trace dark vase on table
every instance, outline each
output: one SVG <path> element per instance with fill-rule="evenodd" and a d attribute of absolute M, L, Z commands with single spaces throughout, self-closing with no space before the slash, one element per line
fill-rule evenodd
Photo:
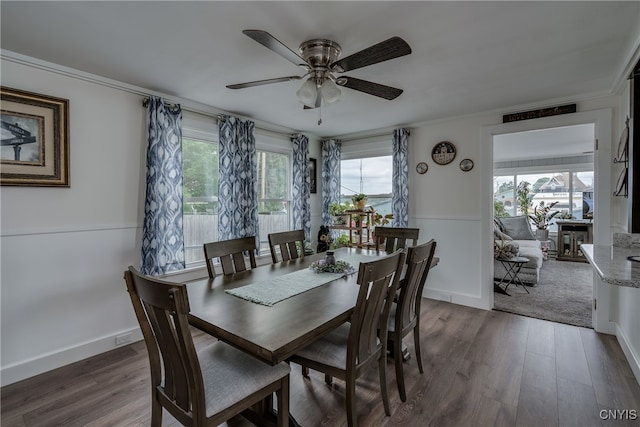
<path fill-rule="evenodd" d="M 336 261 L 334 254 L 334 251 L 327 251 L 325 255 L 325 263 L 328 265 L 335 265 Z"/>

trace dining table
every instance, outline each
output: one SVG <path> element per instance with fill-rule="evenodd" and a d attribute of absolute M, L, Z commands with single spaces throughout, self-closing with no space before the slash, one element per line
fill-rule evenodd
<path fill-rule="evenodd" d="M 359 264 L 387 256 L 386 252 L 366 248 L 344 247 L 334 250 L 335 261 L 346 261 L 353 266 L 353 272 L 349 274 L 313 273 L 320 276 L 327 275 L 322 281 L 326 282 L 319 285 L 311 285 L 307 289 L 289 297 L 280 297 L 261 303 L 237 296 L 243 294 L 243 290 L 252 288 L 267 289 L 268 293 L 280 294 L 273 286 L 299 288 L 307 278 L 312 283 L 319 279 L 309 275 L 310 268 L 313 264 L 325 259 L 327 253 L 318 253 L 287 261 L 265 265 L 241 272 L 186 282 L 190 308 L 189 324 L 247 353 L 268 364 L 274 365 L 286 360 L 298 351 L 349 320 L 355 306 L 359 289 L 357 281 Z M 300 426 L 298 422 L 289 412 L 289 425 Z M 439 262 L 434 258 L 431 268 Z"/>
<path fill-rule="evenodd" d="M 231 293 L 249 286 L 265 287 L 271 285 L 288 286 L 285 279 L 300 280 L 295 274 L 309 269 L 312 263 L 324 259 L 326 253 L 318 253 L 300 258 L 262 266 L 242 272 L 187 282 L 190 309 L 189 320 L 191 325 L 249 354 L 266 363 L 274 365 L 286 360 L 295 353 L 348 320 L 353 312 L 358 293 L 357 272 L 359 262 L 350 262 L 356 271 L 347 275 L 332 275 L 329 282 L 284 299 L 269 306 L 242 298 Z M 370 249 L 343 247 L 334 251 L 335 260 L 350 260 L 373 261 L 387 254 Z M 311 273 L 322 275 L 330 273 Z"/>

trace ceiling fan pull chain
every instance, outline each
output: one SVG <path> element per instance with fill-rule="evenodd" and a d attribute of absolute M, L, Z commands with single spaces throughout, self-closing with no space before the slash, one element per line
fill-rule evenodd
<path fill-rule="evenodd" d="M 320 105 L 317 110 L 318 110 L 318 123 L 317 121 L 318 126 L 321 125 L 322 121 L 321 113 L 322 107 L 322 105 Z"/>

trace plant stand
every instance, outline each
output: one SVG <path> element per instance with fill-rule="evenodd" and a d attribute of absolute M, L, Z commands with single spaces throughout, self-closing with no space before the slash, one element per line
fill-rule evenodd
<path fill-rule="evenodd" d="M 368 248 L 373 245 L 371 237 L 371 227 L 373 216 L 373 211 L 353 210 L 349 210 L 344 213 L 349 216 L 347 223 L 343 225 L 339 225 L 335 224 L 329 227 L 332 229 L 348 231 L 349 237 L 349 247 Z"/>

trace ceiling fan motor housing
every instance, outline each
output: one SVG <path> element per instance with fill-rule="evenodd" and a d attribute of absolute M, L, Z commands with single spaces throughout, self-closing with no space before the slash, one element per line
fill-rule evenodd
<path fill-rule="evenodd" d="M 300 54 L 305 61 L 315 69 L 316 68 L 328 69 L 329 65 L 337 60 L 341 53 L 341 49 L 340 45 L 330 40 L 324 39 L 314 39 L 302 43 L 299 47 Z"/>

